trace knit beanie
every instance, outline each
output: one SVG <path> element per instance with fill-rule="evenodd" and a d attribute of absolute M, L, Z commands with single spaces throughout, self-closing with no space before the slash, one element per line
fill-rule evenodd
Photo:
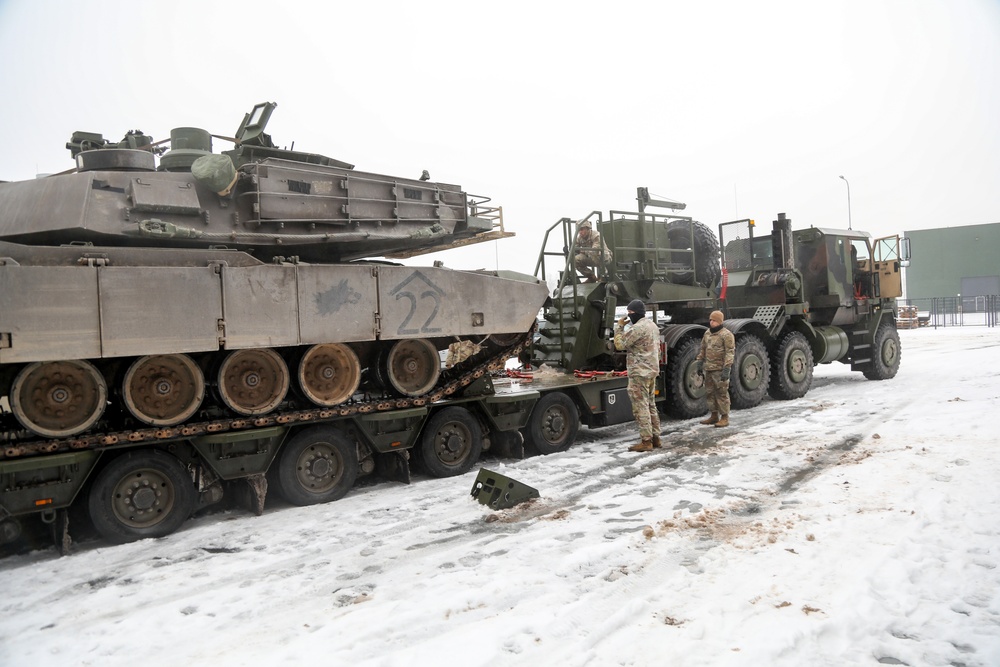
<path fill-rule="evenodd" d="M 640 300 L 636 299 L 628 303 L 627 310 L 633 312 L 641 317 L 645 316 L 645 304 Z"/>

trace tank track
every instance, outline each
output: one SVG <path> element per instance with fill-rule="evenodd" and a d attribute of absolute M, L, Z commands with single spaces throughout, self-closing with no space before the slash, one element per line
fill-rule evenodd
<path fill-rule="evenodd" d="M 162 442 L 183 438 L 272 426 L 310 422 L 320 422 L 334 418 L 428 405 L 454 394 L 489 372 L 503 370 L 506 360 L 519 354 L 532 339 L 534 328 L 512 344 L 481 360 L 475 356 L 443 372 L 439 381 L 432 391 L 418 397 L 366 398 L 362 400 L 353 400 L 332 408 L 313 407 L 308 409 L 278 411 L 257 417 L 224 418 L 192 422 L 166 428 L 146 428 L 99 433 L 75 437 L 27 442 L 23 444 L 7 443 L 0 451 L 0 460 L 11 459 L 50 453 L 96 449 L 130 443 Z"/>

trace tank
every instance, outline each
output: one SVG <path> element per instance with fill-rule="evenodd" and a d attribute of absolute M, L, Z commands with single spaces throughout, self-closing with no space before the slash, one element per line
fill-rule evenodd
<path fill-rule="evenodd" d="M 0 389 L 6 402 L 2 417 L 5 443 L 42 438 L 63 438 L 139 426 L 177 427 L 200 417 L 225 414 L 250 418 L 304 405 L 330 408 L 376 396 L 420 401 L 442 383 L 443 351 L 459 349 L 459 370 L 513 349 L 529 336 L 548 291 L 534 276 L 505 272 L 405 266 L 389 260 L 505 237 L 501 209 L 455 185 L 431 182 L 426 171 L 413 180 L 357 171 L 352 164 L 315 154 L 278 148 L 263 131 L 276 104 L 264 102 L 247 114 L 232 139 L 192 127 L 178 127 L 162 142 L 135 130 L 115 144 L 95 133 L 75 132 L 67 145 L 77 167 L 61 174 L 28 181 L 0 183 Z M 232 151 L 213 152 L 213 139 L 233 143 Z"/>

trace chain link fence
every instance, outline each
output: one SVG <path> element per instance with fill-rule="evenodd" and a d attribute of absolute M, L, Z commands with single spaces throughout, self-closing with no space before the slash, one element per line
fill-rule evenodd
<path fill-rule="evenodd" d="M 897 324 L 899 328 L 915 328 L 923 326 L 939 327 L 954 326 L 980 326 L 995 327 L 1000 321 L 1000 295 L 970 296 L 957 296 L 951 297 L 939 297 L 916 299 L 899 299 L 899 316 Z"/>

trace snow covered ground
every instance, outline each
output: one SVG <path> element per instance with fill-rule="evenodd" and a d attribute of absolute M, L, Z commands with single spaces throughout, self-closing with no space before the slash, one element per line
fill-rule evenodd
<path fill-rule="evenodd" d="M 482 465 L 538 489 L 542 498 L 495 513 L 468 495 L 480 466 L 462 477 L 367 485 L 332 504 L 307 508 L 271 506 L 261 518 L 235 510 L 196 518 L 167 538 L 114 547 L 91 540 L 61 559 L 52 549 L 0 559 L 0 664 L 5 665 L 424 665 L 795 665 L 1000 666 L 1000 456 L 996 422 L 1000 409 L 1000 329 L 968 328 L 902 330 L 902 367 L 894 381 L 870 382 L 839 364 L 818 368 L 813 389 L 805 398 L 736 412 L 728 430 L 700 426 L 694 421 L 664 421 L 666 451 L 642 454 L 625 451 L 637 436 L 632 426 L 581 432 L 578 444 L 566 453 L 517 461 L 484 460 Z"/>

